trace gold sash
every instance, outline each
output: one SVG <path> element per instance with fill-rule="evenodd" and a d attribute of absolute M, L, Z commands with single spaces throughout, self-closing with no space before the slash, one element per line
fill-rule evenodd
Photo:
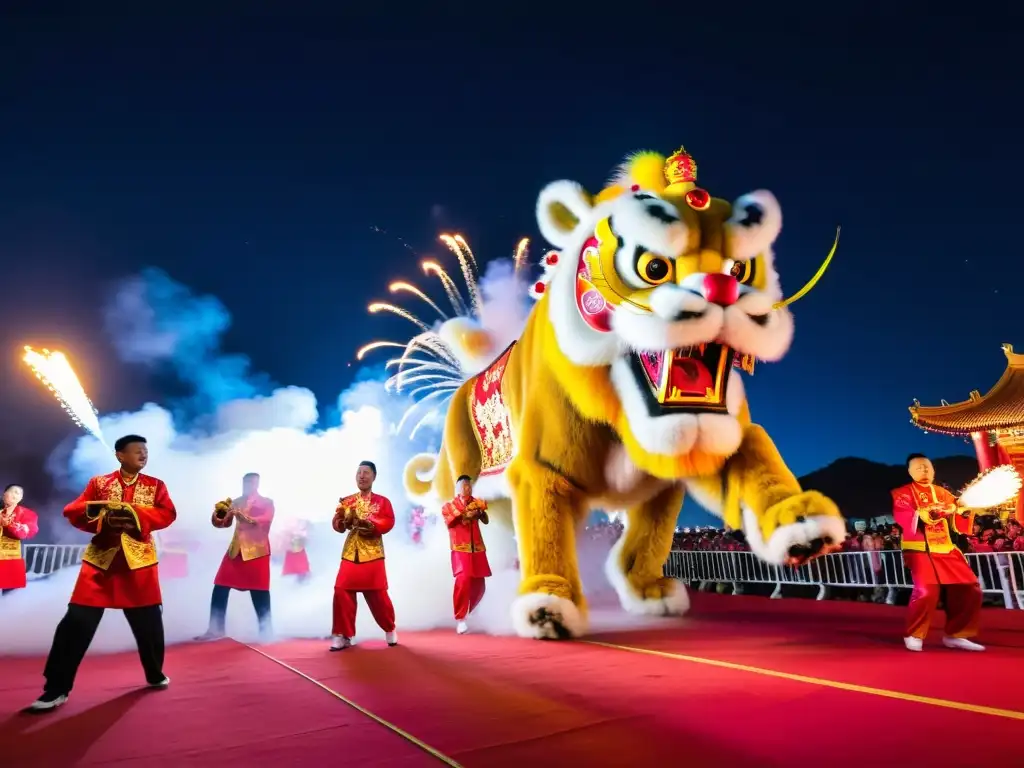
<path fill-rule="evenodd" d="M 242 561 L 249 561 L 270 555 L 269 547 L 265 542 L 261 541 L 252 542 L 248 540 L 240 539 L 237 528 L 236 528 L 228 549 L 228 556 L 233 559 L 241 553 Z"/>
<path fill-rule="evenodd" d="M 119 551 L 123 551 L 128 565 L 131 570 L 135 570 L 157 564 L 158 560 L 156 549 L 152 542 L 140 541 L 132 537 L 128 533 L 122 532 L 120 536 L 120 545 L 106 548 L 101 548 L 91 542 L 86 548 L 82 556 L 82 560 L 104 571 L 109 569 Z"/>
<path fill-rule="evenodd" d="M 0 532 L 0 561 L 7 560 L 18 560 L 22 559 L 22 548 L 21 541 L 11 537 L 6 537 Z"/>

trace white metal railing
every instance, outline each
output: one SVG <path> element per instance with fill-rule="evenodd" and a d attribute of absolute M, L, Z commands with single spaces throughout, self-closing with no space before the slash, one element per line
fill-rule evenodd
<path fill-rule="evenodd" d="M 912 579 L 904 566 L 902 551 L 851 552 L 828 554 L 800 567 L 769 565 L 750 552 L 694 551 L 672 551 L 665 566 L 666 575 L 689 582 L 776 585 L 772 597 L 781 597 L 781 586 L 786 585 L 819 586 L 818 599 L 826 599 L 830 587 L 865 588 L 882 588 L 888 590 L 887 602 L 893 602 L 897 589 L 912 589 Z M 972 553 L 966 556 L 985 594 L 1001 597 L 1006 608 L 1024 609 L 1024 552 Z"/>
<path fill-rule="evenodd" d="M 26 564 L 27 576 L 29 580 L 43 578 L 65 567 L 76 566 L 80 564 L 85 545 L 35 544 L 25 544 L 23 548 L 23 554 Z"/>
<path fill-rule="evenodd" d="M 666 575 L 688 582 L 774 585 L 773 597 L 781 597 L 782 585 L 818 586 L 818 599 L 826 599 L 830 587 L 887 589 L 887 602 L 894 602 L 897 590 L 913 588 L 901 551 L 851 552 L 828 554 L 800 567 L 769 565 L 750 552 L 702 551 L 673 550 L 665 566 Z M 966 556 L 986 595 L 1001 597 L 1006 608 L 1024 609 L 1024 552 L 972 553 Z M 79 565 L 85 546 L 80 545 L 27 544 L 23 547 L 29 579 L 45 577 L 62 568 Z"/>

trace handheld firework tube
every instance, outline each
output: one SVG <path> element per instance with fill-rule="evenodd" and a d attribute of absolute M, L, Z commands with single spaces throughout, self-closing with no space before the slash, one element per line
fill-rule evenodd
<path fill-rule="evenodd" d="M 407 464 L 404 483 L 412 496 L 452 498 L 457 476 L 472 476 L 476 494 L 488 500 L 511 497 L 521 565 L 520 595 L 511 609 L 518 634 L 539 639 L 578 636 L 586 631 L 586 608 L 573 540 L 574 522 L 596 505 L 626 510 L 627 529 L 612 551 L 605 570 L 626 610 L 642 614 L 683 614 L 689 605 L 683 585 L 662 575 L 685 490 L 732 528 L 743 529 L 753 551 L 768 563 L 800 563 L 839 547 L 846 528 L 836 504 L 818 492 L 802 490 L 763 428 L 752 422 L 738 367 L 749 369 L 753 358 L 774 362 L 786 355 L 794 324 L 775 271 L 773 245 L 781 229 L 781 209 L 769 191 L 752 192 L 729 204 L 697 186 L 696 162 L 682 149 L 670 157 L 647 151 L 631 156 L 597 197 L 570 181 L 553 182 L 541 192 L 537 206 L 539 229 L 555 249 L 543 259 L 544 274 L 531 292 L 537 301 L 519 341 L 457 391 L 450 404 L 439 456 L 421 454 Z"/>

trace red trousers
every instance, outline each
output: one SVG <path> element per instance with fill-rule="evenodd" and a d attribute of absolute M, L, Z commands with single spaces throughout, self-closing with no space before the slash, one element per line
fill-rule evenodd
<path fill-rule="evenodd" d="M 914 585 L 908 610 L 905 636 L 923 639 L 927 636 L 941 593 L 945 590 L 946 635 L 955 638 L 970 638 L 976 636 L 979 631 L 983 594 L 976 577 L 962 554 L 958 552 L 941 555 L 930 555 L 924 552 L 904 551 L 904 559 L 912 576 Z"/>
<path fill-rule="evenodd" d="M 483 598 L 486 587 L 484 577 L 475 577 L 463 572 L 457 575 L 456 574 L 453 595 L 454 612 L 456 621 L 462 621 L 474 610 Z"/>
<path fill-rule="evenodd" d="M 354 637 L 356 630 L 357 596 L 359 592 L 335 588 L 333 606 L 333 625 L 332 634 L 350 638 Z M 395 630 L 395 611 L 387 590 L 373 590 L 361 592 L 376 622 L 384 632 L 391 632 Z"/>

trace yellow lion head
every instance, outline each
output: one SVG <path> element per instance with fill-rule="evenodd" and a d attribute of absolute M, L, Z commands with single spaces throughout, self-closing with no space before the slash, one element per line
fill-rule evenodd
<path fill-rule="evenodd" d="M 710 454 L 729 455 L 738 448 L 742 433 L 740 414 L 745 402 L 741 378 L 732 369 L 743 358 L 776 361 L 786 354 L 793 336 L 793 317 L 784 305 L 772 249 L 782 227 L 781 208 L 772 193 L 757 190 L 731 202 L 715 198 L 696 185 L 696 163 L 682 150 L 669 158 L 648 151 L 628 158 L 607 188 L 594 198 L 575 182 L 559 181 L 546 186 L 538 198 L 537 215 L 540 232 L 558 251 L 546 260 L 547 276 L 538 286 L 561 352 L 575 366 L 605 366 L 634 438 L 645 453 L 676 456 L 698 449 Z"/>

